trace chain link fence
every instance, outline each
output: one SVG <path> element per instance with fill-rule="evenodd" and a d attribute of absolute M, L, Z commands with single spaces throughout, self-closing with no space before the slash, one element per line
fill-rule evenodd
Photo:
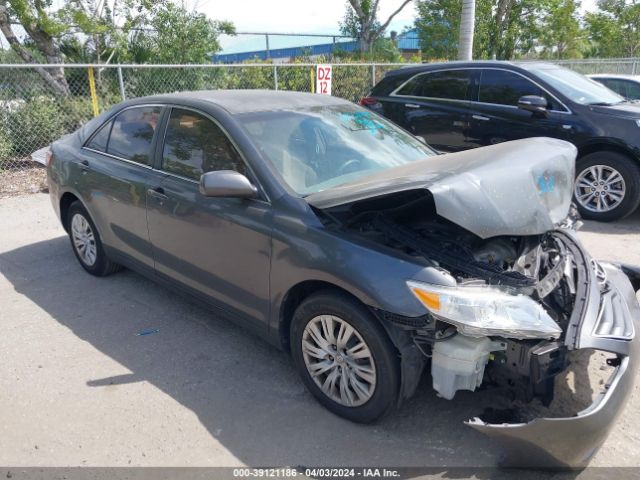
<path fill-rule="evenodd" d="M 271 89 L 312 92 L 315 86 L 316 64 L 261 64 L 255 65 L 240 64 L 236 65 L 207 65 L 189 66 L 167 65 L 135 65 L 109 66 L 87 65 L 64 65 L 64 73 L 71 94 L 64 96 L 55 93 L 31 65 L 0 65 L 0 177 L 7 171 L 31 167 L 31 154 L 63 135 L 72 132 L 93 117 L 95 111 L 102 112 L 125 99 L 170 92 L 212 89 Z M 389 70 L 407 64 L 333 64 L 333 95 L 357 102 Z M 95 91 L 92 96 L 90 76 L 94 78 Z"/>
<path fill-rule="evenodd" d="M 274 89 L 310 92 L 314 90 L 316 64 L 250 64 L 181 66 L 177 65 L 123 65 L 119 66 L 81 65 L 64 65 L 64 74 L 71 94 L 64 96 L 56 94 L 31 65 L 0 65 L 0 180 L 9 173 L 34 168 L 30 155 L 65 134 L 74 131 L 94 116 L 95 112 L 102 112 L 125 99 L 162 93 L 193 90 L 216 89 Z M 409 64 L 367 64 L 335 63 L 333 67 L 332 95 L 358 102 L 387 71 Z M 607 59 L 603 60 L 572 60 L 555 62 L 582 73 L 600 73 L 604 72 L 634 74 L 638 72 L 640 59 Z M 92 94 L 91 77 L 95 86 Z M 0 181 L 0 194 L 4 187 Z"/>
<path fill-rule="evenodd" d="M 576 71 L 583 74 L 595 74 L 599 73 L 618 74 L 635 75 L 640 74 L 640 58 L 614 58 L 610 59 L 593 59 L 571 60 L 559 60 L 552 62 L 557 64 Z"/>

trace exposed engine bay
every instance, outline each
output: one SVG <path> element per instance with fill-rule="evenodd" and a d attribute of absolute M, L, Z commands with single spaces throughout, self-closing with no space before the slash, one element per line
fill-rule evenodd
<path fill-rule="evenodd" d="M 571 216 L 559 230 L 531 236 L 501 236 L 484 239 L 437 215 L 430 192 L 423 190 L 412 190 L 342 206 L 323 211 L 327 221 L 361 237 L 393 249 L 398 253 L 436 268 L 460 287 L 492 287 L 516 297 L 525 296 L 534 300 L 559 327 L 558 334 L 536 338 L 516 331 L 499 335 L 468 334 L 437 315 L 428 315 L 403 328 L 410 330 L 414 343 L 426 357 L 430 358 L 434 389 L 444 398 L 452 399 L 458 390 L 476 390 L 482 383 L 508 389 L 515 400 L 528 402 L 537 397 L 546 406 L 553 400 L 555 377 L 566 369 L 570 364 L 566 339 L 579 290 L 576 278 L 582 265 L 578 265 L 567 236 L 562 235 L 561 228 L 571 228 L 574 221 Z"/>

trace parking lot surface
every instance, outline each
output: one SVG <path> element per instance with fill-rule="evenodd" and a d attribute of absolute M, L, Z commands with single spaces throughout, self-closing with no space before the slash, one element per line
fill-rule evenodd
<path fill-rule="evenodd" d="M 478 407 L 488 398 L 485 392 L 459 392 L 453 402 L 437 398 L 426 374 L 416 396 L 375 425 L 357 425 L 330 414 L 307 393 L 286 355 L 227 321 L 215 317 L 202 306 L 127 270 L 102 279 L 85 274 L 75 259 L 65 233 L 55 217 L 47 194 L 0 199 L 0 466 L 292 466 L 343 465 L 362 466 L 494 466 L 501 452 L 487 438 L 463 425 L 463 421 L 481 412 Z M 640 264 L 640 211 L 633 216 L 615 224 L 585 224 L 580 235 L 590 252 L 599 258 Z M 631 401 L 592 465 L 605 466 L 640 466 L 640 397 L 637 386 Z"/>

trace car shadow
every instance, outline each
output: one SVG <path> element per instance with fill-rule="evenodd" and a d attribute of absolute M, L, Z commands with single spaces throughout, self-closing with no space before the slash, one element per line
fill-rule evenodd
<path fill-rule="evenodd" d="M 250 466 L 396 466 L 433 467 L 447 478 L 468 477 L 470 472 L 455 467 L 495 467 L 501 453 L 488 438 L 463 425 L 463 421 L 475 416 L 492 403 L 494 394 L 486 391 L 457 393 L 454 402 L 438 398 L 430 387 L 430 378 L 426 374 L 414 397 L 374 425 L 358 425 L 333 415 L 318 404 L 304 388 L 287 355 L 227 320 L 216 317 L 196 301 L 176 294 L 131 271 L 126 270 L 105 278 L 95 278 L 84 272 L 75 260 L 66 237 L 57 237 L 0 254 L 1 271 L 18 293 L 27 297 L 77 336 L 132 372 L 103 378 L 86 378 L 86 388 L 99 389 L 145 381 L 153 385 L 193 412 L 212 436 L 239 460 Z M 495 472 L 487 469 L 486 478 L 495 478 Z M 484 477 L 482 469 L 474 475 Z"/>

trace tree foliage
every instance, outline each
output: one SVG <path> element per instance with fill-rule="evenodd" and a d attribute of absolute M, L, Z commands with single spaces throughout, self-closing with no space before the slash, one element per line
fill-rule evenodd
<path fill-rule="evenodd" d="M 476 0 L 476 24 L 474 38 L 474 59 L 509 59 L 526 56 L 564 58 L 581 56 L 581 50 L 584 45 L 584 34 L 581 27 L 579 15 L 579 4 L 577 0 Z M 420 0 L 417 5 L 418 14 L 415 23 L 421 43 L 423 54 L 426 58 L 454 59 L 457 55 L 461 5 L 461 0 Z"/>
<path fill-rule="evenodd" d="M 190 11 L 168 0 L 67 0 L 59 7 L 51 0 L 0 0 L 0 30 L 13 50 L 24 63 L 108 63 L 112 62 L 161 63 L 202 63 L 210 61 L 210 53 L 220 50 L 219 34 L 235 32 L 231 22 L 210 20 L 202 14 Z M 38 72 L 43 79 L 55 92 L 64 96 L 69 95 L 69 88 L 62 68 L 37 68 Z M 21 39 L 13 30 L 14 23 L 23 26 L 26 37 Z"/>
<path fill-rule="evenodd" d="M 220 34 L 233 34 L 235 31 L 232 22 L 210 20 L 205 15 L 189 11 L 172 3 L 166 3 L 156 10 L 147 25 L 147 29 L 131 37 L 129 44 L 129 50 L 136 55 L 133 59 L 140 63 L 174 63 L 178 64 L 205 63 L 210 62 L 210 54 L 221 49 L 218 39 Z"/>
<path fill-rule="evenodd" d="M 607 57 L 634 57 L 640 55 L 640 3 L 636 0 L 599 0 L 597 4 L 599 11 L 594 13 L 586 13 L 585 20 L 588 30 L 589 37 L 592 43 L 592 47 L 589 53 L 594 56 Z"/>

